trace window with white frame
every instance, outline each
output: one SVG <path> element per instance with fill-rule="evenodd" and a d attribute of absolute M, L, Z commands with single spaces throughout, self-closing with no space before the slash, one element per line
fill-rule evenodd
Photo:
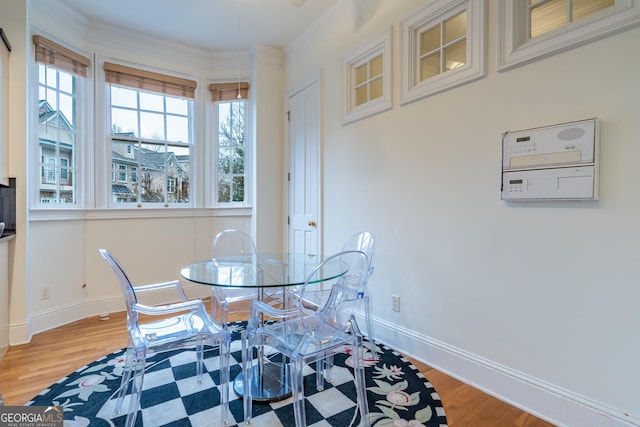
<path fill-rule="evenodd" d="M 368 43 L 345 56 L 343 60 L 343 76 L 345 92 L 343 102 L 343 124 L 349 123 L 392 108 L 391 83 L 392 79 L 391 54 L 391 30 L 389 29 Z"/>
<path fill-rule="evenodd" d="M 484 0 L 438 0 L 419 11 L 404 19 L 401 25 L 402 39 L 402 52 L 401 103 L 411 102 L 477 79 L 484 75 Z"/>
<path fill-rule="evenodd" d="M 640 22 L 640 0 L 500 0 L 497 10 L 499 24 L 497 66 L 500 71 L 541 58 L 591 40 L 595 40 Z"/>
<path fill-rule="evenodd" d="M 247 184 L 247 133 L 248 83 L 243 82 L 239 83 L 216 83 L 209 86 L 212 96 L 214 115 L 214 125 L 215 169 L 214 201 L 217 206 L 243 206 L 248 203 Z"/>
<path fill-rule="evenodd" d="M 124 183 L 128 182 L 127 181 L 127 166 L 122 164 L 118 164 L 118 181 Z"/>
<path fill-rule="evenodd" d="M 84 119 L 81 109 L 78 105 L 87 75 L 89 59 L 59 44 L 39 35 L 34 35 L 33 39 L 38 67 L 38 104 L 39 108 L 37 149 L 40 155 L 40 176 L 37 181 L 37 203 L 50 205 L 60 205 L 73 206 L 78 204 L 79 153 L 82 140 L 78 124 Z"/>
<path fill-rule="evenodd" d="M 111 160 L 118 173 L 112 175 L 111 196 L 112 204 L 119 207 L 127 204 L 155 206 L 160 205 L 190 206 L 190 161 L 193 142 L 193 99 L 197 82 L 189 80 L 104 62 L 110 104 Z"/>

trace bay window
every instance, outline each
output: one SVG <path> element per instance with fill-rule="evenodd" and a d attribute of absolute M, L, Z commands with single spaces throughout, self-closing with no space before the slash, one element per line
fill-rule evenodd
<path fill-rule="evenodd" d="M 39 179 L 36 180 L 38 197 L 33 200 L 34 205 L 61 206 L 73 207 L 82 203 L 77 183 L 81 182 L 79 162 L 83 141 L 80 124 L 85 119 L 84 110 L 79 105 L 87 74 L 89 59 L 57 43 L 39 35 L 34 35 L 33 39 L 36 61 L 38 65 L 38 135 L 37 148 L 39 155 Z"/>
<path fill-rule="evenodd" d="M 247 133 L 247 112 L 248 82 L 228 83 L 213 84 L 209 86 L 214 104 L 214 114 L 215 168 L 214 200 L 217 206 L 239 206 L 244 205 L 248 202 L 246 189 L 247 175 L 246 137 Z"/>
<path fill-rule="evenodd" d="M 191 206 L 190 171 L 191 156 L 194 142 L 193 133 L 193 102 L 196 85 L 194 81 L 105 62 L 104 65 L 110 109 L 111 149 L 111 163 L 116 170 L 112 175 L 111 198 L 112 206 L 123 206 L 130 204 L 137 206 Z"/>

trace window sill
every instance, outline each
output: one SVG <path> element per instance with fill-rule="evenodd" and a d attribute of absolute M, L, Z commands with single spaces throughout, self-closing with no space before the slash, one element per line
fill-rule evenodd
<path fill-rule="evenodd" d="M 31 209 L 29 215 L 29 221 L 37 221 L 86 220 L 117 219 L 165 218 L 221 217 L 230 216 L 252 216 L 252 207 L 245 207 L 223 208 L 217 207 L 215 208 L 140 208 L 118 209 Z"/>

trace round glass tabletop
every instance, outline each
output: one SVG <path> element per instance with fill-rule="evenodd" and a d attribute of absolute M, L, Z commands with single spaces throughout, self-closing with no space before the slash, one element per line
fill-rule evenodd
<path fill-rule="evenodd" d="M 295 253 L 261 253 L 252 255 L 226 256 L 198 262 L 186 266 L 181 269 L 182 277 L 192 282 L 211 286 L 234 287 L 271 287 L 294 286 L 304 284 L 306 278 L 324 258 L 323 256 Z M 348 272 L 348 264 L 344 261 L 336 259 L 336 262 L 329 262 L 320 270 L 314 274 L 313 282 L 318 282 L 335 279 Z"/>

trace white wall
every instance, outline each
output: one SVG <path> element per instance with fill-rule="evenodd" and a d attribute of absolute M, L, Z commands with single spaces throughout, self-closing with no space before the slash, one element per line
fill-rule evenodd
<path fill-rule="evenodd" d="M 22 336 L 30 334 L 30 325 L 26 320 L 30 315 L 27 280 L 28 274 L 27 244 L 28 224 L 26 220 L 27 211 L 26 206 L 26 143 L 29 133 L 26 123 L 27 99 L 27 48 L 29 41 L 27 33 L 28 9 L 26 1 L 0 0 L 0 24 L 7 35 L 12 46 L 9 61 L 9 76 L 10 80 L 9 97 L 9 175 L 16 178 L 16 238 L 9 243 L 10 316 L 10 343 L 15 342 L 17 336 Z"/>
<path fill-rule="evenodd" d="M 595 426 L 640 424 L 640 371 L 637 367 L 640 289 L 637 266 L 640 196 L 634 184 L 640 181 L 638 136 L 640 131 L 639 27 L 506 72 L 496 72 L 496 3 L 488 2 L 487 74 L 483 79 L 404 106 L 399 105 L 400 21 L 429 2 L 417 0 L 398 1 L 340 2 L 325 20 L 312 28 L 286 50 L 287 89 L 321 70 L 323 77 L 324 205 L 327 248 L 338 249 L 345 238 L 361 228 L 373 231 L 377 238 L 376 270 L 371 282 L 379 339 L 560 425 Z M 598 202 L 506 203 L 500 200 L 500 133 L 599 116 L 602 125 L 601 198 Z M 344 126 L 340 124 L 341 86 L 340 59 L 389 26 L 393 26 L 394 100 L 393 110 Z M 401 297 L 401 312 L 391 311 L 391 294 Z"/>

